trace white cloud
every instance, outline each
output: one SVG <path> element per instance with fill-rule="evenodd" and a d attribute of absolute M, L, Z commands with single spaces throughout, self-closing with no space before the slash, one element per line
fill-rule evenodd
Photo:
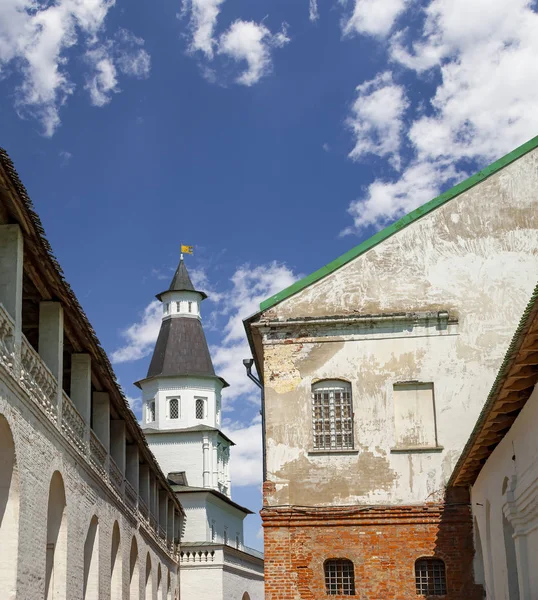
<path fill-rule="evenodd" d="M 261 485 L 262 475 L 262 444 L 261 417 L 257 416 L 252 422 L 246 424 L 236 421 L 228 421 L 223 424 L 223 432 L 233 440 L 237 445 L 232 448 L 230 465 L 232 486 L 238 486 Z"/>
<path fill-rule="evenodd" d="M 90 95 L 91 103 L 95 106 L 103 106 L 109 102 L 111 98 L 110 94 L 119 91 L 117 84 L 117 73 L 116 68 L 113 62 L 108 56 L 105 48 L 99 48 L 87 52 L 86 57 L 94 64 L 94 74 L 88 81 L 85 87 L 88 91 Z"/>
<path fill-rule="evenodd" d="M 149 355 L 153 350 L 154 345 L 158 335 L 162 319 L 162 305 L 158 300 L 154 300 L 145 308 L 140 320 L 134 323 L 121 332 L 121 336 L 126 340 L 126 344 L 111 354 L 111 359 L 113 363 L 122 363 L 135 361 Z"/>
<path fill-rule="evenodd" d="M 284 23 L 279 33 L 273 34 L 263 24 L 250 21 L 236 20 L 220 38 L 218 53 L 229 56 L 238 62 L 246 61 L 247 69 L 235 80 L 240 84 L 250 86 L 258 82 L 262 77 L 270 72 L 272 68 L 272 60 L 271 51 L 275 48 L 280 48 L 291 41 L 287 35 L 287 28 Z"/>
<path fill-rule="evenodd" d="M 399 15 L 404 11 L 409 0 L 354 0 L 354 6 L 352 14 L 344 21 L 343 28 L 344 33 L 349 35 L 353 33 L 366 34 L 376 36 L 384 36 L 389 33 Z"/>
<path fill-rule="evenodd" d="M 193 52 L 199 51 L 203 52 L 208 59 L 212 59 L 214 54 L 214 48 L 217 42 L 214 38 L 214 34 L 221 5 L 223 4 L 224 0 L 183 0 L 183 14 L 190 12 L 190 26 L 192 34 L 192 38 L 190 44 L 190 51 Z"/>
<path fill-rule="evenodd" d="M 76 87 L 68 71 L 67 51 L 79 44 L 84 46 L 84 53 L 99 47 L 99 35 L 103 32 L 105 20 L 115 0 L 57 0 L 54 4 L 43 0 L 1 0 L 0 5 L 0 76 L 16 73 L 21 79 L 16 91 L 16 106 L 21 116 L 31 116 L 40 120 L 45 135 L 52 136 L 60 122 L 60 110 Z M 96 85 L 90 91 L 92 99 L 102 106 L 104 96 L 115 88 L 111 84 L 114 75 L 106 57 L 102 55 L 92 63 L 98 71 Z"/>
<path fill-rule="evenodd" d="M 356 87 L 357 97 L 351 109 L 351 115 L 347 120 L 347 125 L 353 132 L 356 144 L 349 154 L 350 159 L 357 160 L 367 153 L 372 153 L 381 157 L 389 155 L 395 167 L 399 167 L 399 152 L 403 127 L 403 115 L 408 106 L 408 102 L 403 87 L 393 83 L 391 72 L 383 72 L 371 81 L 367 81 Z"/>
<path fill-rule="evenodd" d="M 319 19 L 319 12 L 317 0 L 310 0 L 309 3 L 309 20 L 313 22 Z"/>
<path fill-rule="evenodd" d="M 356 231 L 368 225 L 382 226 L 437 195 L 443 187 L 461 180 L 470 163 L 483 166 L 518 146 L 538 131 L 538 112 L 535 108 L 538 95 L 538 15 L 531 0 L 514 0 L 508 3 L 501 0 L 430 0 L 424 11 L 424 18 L 419 37 L 412 39 L 410 30 L 398 31 L 390 41 L 391 58 L 418 79 L 427 78 L 428 88 L 434 82 L 434 92 L 422 100 L 424 107 L 415 106 L 415 118 L 409 122 L 403 138 L 412 151 L 400 176 L 393 180 L 378 180 L 370 185 L 363 196 L 352 202 L 349 209 L 355 224 L 345 232 Z"/>

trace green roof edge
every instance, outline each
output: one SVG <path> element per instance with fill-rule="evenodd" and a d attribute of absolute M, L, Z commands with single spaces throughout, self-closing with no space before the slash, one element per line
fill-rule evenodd
<path fill-rule="evenodd" d="M 260 303 L 260 310 L 264 311 L 272 307 L 325 277 L 417 220 L 464 192 L 468 190 L 534 149 L 538 147 L 538 135 L 467 179 L 409 213 L 394 223 L 374 235 L 321 268 L 267 299 Z"/>

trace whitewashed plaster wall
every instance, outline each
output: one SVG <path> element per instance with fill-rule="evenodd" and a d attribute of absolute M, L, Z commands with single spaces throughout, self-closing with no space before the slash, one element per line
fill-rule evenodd
<path fill-rule="evenodd" d="M 4 377 L 0 366 L 0 415 L 6 419 L 14 440 L 19 489 L 17 580 L 17 600 L 43 598 L 45 593 L 45 576 L 47 519 L 49 488 L 53 474 L 59 471 L 65 487 L 67 528 L 67 578 L 66 597 L 70 600 L 83 600 L 84 546 L 90 522 L 95 515 L 98 519 L 99 598 L 110 598 L 112 530 L 117 520 L 120 532 L 120 553 L 122 580 L 122 598 L 129 598 L 129 565 L 131 544 L 134 536 L 138 545 L 139 585 L 140 598 L 144 598 L 146 558 L 149 552 L 152 564 L 151 575 L 154 593 L 151 600 L 157 600 L 157 571 L 160 564 L 164 588 L 170 573 L 172 586 L 171 599 L 178 588 L 178 565 L 172 560 L 140 529 L 123 505 L 108 489 L 94 472 L 81 461 L 80 457 L 39 409 L 9 377 Z M 0 598 L 8 600 L 12 599 L 0 589 Z M 7 541 L 0 538 L 0 545 Z"/>
<path fill-rule="evenodd" d="M 516 594 L 509 595 L 508 559 L 506 549 L 511 540 L 505 538 L 506 518 L 513 528 L 519 586 L 519 596 L 521 600 L 538 598 L 538 572 L 536 559 L 538 554 L 538 388 L 536 388 L 510 429 L 483 466 L 473 487 L 471 496 L 475 527 L 475 541 L 481 547 L 476 549 L 479 563 L 475 565 L 475 575 L 485 574 L 482 578 L 488 600 L 512 600 Z"/>
<path fill-rule="evenodd" d="M 208 487 L 219 490 L 219 483 L 223 483 L 226 487 L 227 495 L 231 496 L 231 487 L 229 473 L 229 462 L 225 465 L 218 458 L 217 445 L 229 448 L 229 443 L 216 431 L 181 431 L 171 432 L 163 431 L 155 433 L 144 429 L 149 446 L 157 459 L 163 472 L 167 475 L 171 472 L 186 471 L 188 485 L 196 487 Z M 206 479 L 203 478 L 206 471 Z"/>
<path fill-rule="evenodd" d="M 216 378 L 174 377 L 160 377 L 141 382 L 143 392 L 142 396 L 144 407 L 144 426 L 152 426 L 161 430 L 193 427 L 200 425 L 206 425 L 217 428 L 220 424 L 220 414 L 219 410 L 221 399 L 222 382 Z M 168 403 L 169 398 L 179 398 L 179 419 L 173 419 L 169 418 Z M 206 408 L 204 418 L 200 419 L 196 418 L 196 398 L 202 398 L 206 400 Z M 155 400 L 155 407 L 156 417 L 155 421 L 148 421 L 147 403 Z"/>
<path fill-rule="evenodd" d="M 420 503 L 441 493 L 489 391 L 517 323 L 535 285 L 538 271 L 538 154 L 535 150 L 398 232 L 329 275 L 261 314 L 266 408 L 268 478 L 276 487 L 267 497 L 269 504 L 323 505 L 365 503 Z M 312 455 L 311 384 L 321 378 L 344 378 L 352 384 L 356 455 Z M 394 383 L 413 380 L 434 384 L 439 449 L 435 452 L 394 454 L 394 444 L 394 410 L 392 392 Z M 272 327 L 271 321 L 410 313 L 433 314 L 448 312 L 450 324 L 445 327 L 422 317 L 384 323 L 376 317 L 347 326 L 302 324 L 295 327 Z"/>
<path fill-rule="evenodd" d="M 181 600 L 197 600 L 201 598 L 212 600 L 242 600 L 246 591 L 252 600 L 263 600 L 264 596 L 263 565 L 262 561 L 243 552 L 230 548 L 216 545 L 211 547 L 204 546 L 184 548 L 191 556 L 195 553 L 196 558 L 187 560 L 183 558 L 181 564 Z M 214 554 L 208 558 L 205 557 L 205 553 L 209 551 Z M 202 558 L 197 557 L 199 551 Z"/>
<path fill-rule="evenodd" d="M 194 542 L 206 541 L 208 542 L 223 543 L 224 537 L 224 528 L 228 530 L 228 541 L 230 545 L 235 545 L 235 536 L 239 533 L 241 545 L 243 541 L 243 521 L 245 514 L 228 503 L 220 499 L 209 492 L 195 492 L 191 493 L 182 493 L 179 498 L 186 513 L 185 533 L 183 537 L 183 541 Z M 214 521 L 215 528 L 215 539 L 211 540 L 211 527 Z"/>
<path fill-rule="evenodd" d="M 188 486 L 203 487 L 203 437 L 201 432 L 184 432 L 180 434 L 161 432 L 155 433 L 144 430 L 148 443 L 162 470 L 165 475 L 171 472 L 177 472 L 186 471 L 188 480 Z"/>

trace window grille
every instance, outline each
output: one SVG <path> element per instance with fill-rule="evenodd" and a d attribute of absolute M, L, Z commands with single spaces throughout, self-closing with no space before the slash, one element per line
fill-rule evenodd
<path fill-rule="evenodd" d="M 180 301 L 176 302 L 176 309 L 179 314 L 180 310 L 180 302 L 178 302 Z"/>
<path fill-rule="evenodd" d="M 354 566 L 352 562 L 346 559 L 332 559 L 326 561 L 324 566 L 326 591 L 326 595 L 355 595 Z"/>
<path fill-rule="evenodd" d="M 169 402 L 169 418 L 172 419 L 178 419 L 179 417 L 179 402 L 177 398 L 172 398 Z"/>
<path fill-rule="evenodd" d="M 192 311 L 192 303 L 190 300 L 188 303 L 188 312 L 191 313 Z"/>
<path fill-rule="evenodd" d="M 228 545 L 228 532 L 226 528 L 225 527 L 223 537 L 223 541 L 224 545 Z"/>
<path fill-rule="evenodd" d="M 164 310 L 165 314 L 168 314 L 170 306 L 170 303 L 166 303 L 164 307 Z"/>
<path fill-rule="evenodd" d="M 196 418 L 199 419 L 203 419 L 205 415 L 205 404 L 204 399 L 198 398 L 200 399 L 196 399 Z"/>
<path fill-rule="evenodd" d="M 214 542 L 215 540 L 215 521 L 212 521 L 211 530 L 211 541 Z"/>
<path fill-rule="evenodd" d="M 151 422 L 155 421 L 155 403 L 154 401 L 147 403 L 147 422 Z"/>
<path fill-rule="evenodd" d="M 239 549 L 240 547 L 240 537 L 237 533 L 236 538 L 236 549 Z"/>
<path fill-rule="evenodd" d="M 312 387 L 314 449 L 353 449 L 353 418 L 351 392 L 351 386 L 344 382 L 319 382 Z"/>
<path fill-rule="evenodd" d="M 447 590 L 445 566 L 444 560 L 432 558 L 423 558 L 416 561 L 415 566 L 416 588 L 416 594 L 428 596 L 435 595 L 447 595 Z"/>

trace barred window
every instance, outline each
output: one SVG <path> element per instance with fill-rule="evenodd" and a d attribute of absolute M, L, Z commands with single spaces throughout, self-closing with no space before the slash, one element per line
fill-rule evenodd
<path fill-rule="evenodd" d="M 192 311 L 192 303 L 193 305 L 192 301 L 189 301 L 188 304 L 188 312 L 191 313 Z"/>
<path fill-rule="evenodd" d="M 355 595 L 354 566 L 350 560 L 344 559 L 332 559 L 325 561 L 324 565 L 326 592 L 327 595 Z"/>
<path fill-rule="evenodd" d="M 156 402 L 152 401 L 147 403 L 147 412 L 146 414 L 147 422 L 151 422 L 155 421 L 155 403 Z"/>
<path fill-rule="evenodd" d="M 196 418 L 199 419 L 204 419 L 205 413 L 205 401 L 203 398 L 200 398 L 196 399 Z"/>
<path fill-rule="evenodd" d="M 314 449 L 353 449 L 353 417 L 351 391 L 351 387 L 349 383 L 342 381 L 322 381 L 312 385 L 313 427 Z"/>
<path fill-rule="evenodd" d="M 179 314 L 180 311 L 180 303 L 178 300 L 176 303 L 176 309 Z"/>
<path fill-rule="evenodd" d="M 421 558 L 415 562 L 416 594 L 425 596 L 446 595 L 447 591 L 445 565 L 443 560 L 434 558 Z"/>
<path fill-rule="evenodd" d="M 179 402 L 178 398 L 173 398 L 169 400 L 169 418 L 172 419 L 178 419 L 179 417 Z"/>

